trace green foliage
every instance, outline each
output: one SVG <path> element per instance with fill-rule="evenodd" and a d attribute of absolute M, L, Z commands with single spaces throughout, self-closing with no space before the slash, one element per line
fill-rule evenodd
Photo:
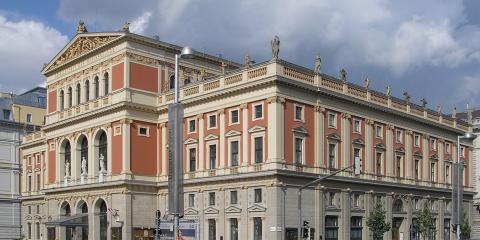
<path fill-rule="evenodd" d="M 468 215 L 467 215 L 465 211 L 463 214 L 463 220 L 461 225 L 460 226 L 461 234 L 461 238 L 464 239 L 470 239 L 471 231 L 471 227 L 469 223 Z"/>
<path fill-rule="evenodd" d="M 416 224 L 417 233 L 424 239 L 431 239 L 434 237 L 435 227 L 435 219 L 433 214 L 430 209 L 429 205 L 425 202 L 422 209 L 417 215 L 417 226 Z"/>
<path fill-rule="evenodd" d="M 382 240 L 383 238 L 383 234 L 388 231 L 389 231 L 391 227 L 391 223 L 390 222 L 386 222 L 386 212 L 380 202 L 381 201 L 378 201 L 369 216 L 366 223 L 369 228 L 372 232 L 373 238 L 373 240 Z"/>

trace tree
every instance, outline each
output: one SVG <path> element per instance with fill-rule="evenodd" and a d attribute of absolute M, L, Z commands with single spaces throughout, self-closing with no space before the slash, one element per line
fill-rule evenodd
<path fill-rule="evenodd" d="M 383 238 L 384 233 L 390 230 L 391 226 L 391 222 L 386 222 L 385 217 L 386 219 L 386 212 L 383 208 L 383 207 L 379 200 L 374 207 L 368 218 L 366 223 L 369 228 L 372 232 L 373 238 L 373 240 L 382 240 Z"/>
<path fill-rule="evenodd" d="M 469 223 L 468 214 L 467 216 L 466 212 L 463 212 L 463 218 L 462 223 L 460 227 L 461 233 L 461 239 L 470 239 L 471 229 L 471 227 Z"/>
<path fill-rule="evenodd" d="M 435 238 L 434 237 L 435 227 L 435 219 L 429 205 L 425 202 L 421 211 L 418 213 L 417 218 L 417 227 L 416 225 L 417 232 L 424 240 L 431 239 Z"/>

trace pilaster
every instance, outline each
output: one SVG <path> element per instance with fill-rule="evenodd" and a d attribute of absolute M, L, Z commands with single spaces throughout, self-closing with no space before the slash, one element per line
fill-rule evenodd
<path fill-rule="evenodd" d="M 413 147 L 413 132 L 410 130 L 406 130 L 405 133 L 405 168 L 406 166 L 405 173 L 406 173 L 405 176 L 407 179 L 412 179 L 413 177 L 412 171 L 413 167 L 413 156 L 412 154 L 413 150 L 412 145 Z"/>
<path fill-rule="evenodd" d="M 365 121 L 366 125 L 365 130 L 365 155 L 366 161 L 363 161 L 363 164 L 365 164 L 365 170 L 368 174 L 372 174 L 374 173 L 373 154 L 373 126 L 374 122 L 370 119 L 366 119 Z"/>
<path fill-rule="evenodd" d="M 385 155 L 386 163 L 386 176 L 389 177 L 394 177 L 394 166 L 393 151 L 394 153 L 393 146 L 393 136 L 394 126 L 390 124 L 388 124 L 386 130 L 386 157 Z"/>
<path fill-rule="evenodd" d="M 225 162 L 226 164 L 227 160 L 225 157 L 226 150 L 225 137 L 225 109 L 222 109 L 217 111 L 218 115 L 219 113 L 219 125 L 220 131 L 219 135 L 220 139 L 219 144 L 219 151 L 220 155 L 219 160 L 219 168 L 222 169 L 225 167 Z"/>
<path fill-rule="evenodd" d="M 198 158 L 199 162 L 199 171 L 203 171 L 205 168 L 205 142 L 204 138 L 205 132 L 204 134 L 205 128 L 204 130 L 205 127 L 203 114 L 199 114 L 198 116 L 197 114 L 198 128 L 198 140 L 199 148 L 198 152 L 199 156 Z"/>
<path fill-rule="evenodd" d="M 276 96 L 267 99 L 268 119 L 268 125 L 267 129 L 268 139 L 268 157 L 267 162 L 284 162 L 284 149 L 283 145 L 284 137 L 284 109 L 283 105 L 286 99 Z"/>
<path fill-rule="evenodd" d="M 127 174 L 127 175 L 131 174 L 130 157 L 130 147 L 131 149 L 130 140 L 130 130 L 131 120 L 127 119 L 125 119 L 121 121 L 122 127 L 122 153 L 123 157 L 122 170 L 122 174 Z"/>
<path fill-rule="evenodd" d="M 317 99 L 317 104 L 314 109 L 315 110 L 314 114 L 315 128 L 314 126 L 315 132 L 314 130 L 315 144 L 315 157 L 316 161 L 314 166 L 317 167 L 323 168 L 325 167 L 324 160 L 324 127 L 324 114 L 325 108 L 324 108 L 320 106 L 320 103 Z"/>
<path fill-rule="evenodd" d="M 352 145 L 350 138 L 350 125 L 351 115 L 348 113 L 344 113 L 342 114 L 341 125 L 341 135 L 343 140 L 341 141 L 342 155 L 342 164 L 343 165 L 338 168 L 343 168 L 351 165 L 353 162 L 351 158 L 350 151 L 351 143 Z"/>
<path fill-rule="evenodd" d="M 249 146 L 248 119 L 248 103 L 244 103 L 240 105 L 240 106 L 242 117 L 241 123 L 242 125 L 242 145 L 241 143 L 242 149 L 241 148 L 242 153 L 240 159 L 241 163 L 238 163 L 243 166 L 247 166 L 253 164 L 253 161 L 248 153 Z"/>

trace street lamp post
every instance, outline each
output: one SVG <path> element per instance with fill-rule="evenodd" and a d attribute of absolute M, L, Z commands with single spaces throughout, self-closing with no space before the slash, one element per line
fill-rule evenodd
<path fill-rule="evenodd" d="M 453 169 L 456 170 L 456 176 L 454 180 L 455 181 L 452 188 L 452 200 L 457 201 L 452 203 L 456 205 L 457 212 L 452 213 L 455 214 L 454 219 L 456 219 L 456 232 L 457 240 L 460 240 L 461 230 L 460 232 L 461 217 L 463 212 L 462 208 L 463 190 L 463 183 L 459 180 L 462 179 L 463 171 L 462 162 L 460 161 L 461 153 L 460 141 L 463 139 L 466 140 L 472 140 L 476 138 L 476 135 L 470 133 L 466 133 L 462 136 L 457 136 L 457 158 L 456 167 Z"/>
<path fill-rule="evenodd" d="M 183 199 L 183 107 L 179 100 L 179 61 L 181 58 L 185 59 L 194 57 L 194 50 L 189 47 L 184 47 L 180 54 L 175 54 L 175 67 L 174 98 L 174 102 L 170 104 L 168 109 L 169 147 L 169 208 L 173 217 L 173 226 L 174 240 L 178 239 L 179 229 L 179 219 L 182 214 L 184 209 L 183 204 L 184 200 Z"/>

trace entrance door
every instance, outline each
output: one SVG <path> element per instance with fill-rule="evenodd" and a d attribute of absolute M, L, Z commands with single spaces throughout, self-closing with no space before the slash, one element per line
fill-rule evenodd
<path fill-rule="evenodd" d="M 400 234 L 400 230 L 403 220 L 403 218 L 393 218 L 392 221 L 392 240 L 401 240 Z"/>

